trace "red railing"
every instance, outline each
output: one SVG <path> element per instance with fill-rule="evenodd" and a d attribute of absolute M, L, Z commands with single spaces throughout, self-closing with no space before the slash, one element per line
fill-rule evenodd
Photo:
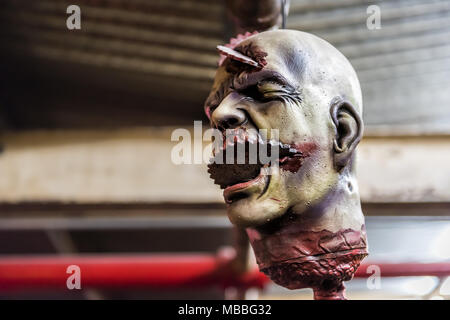
<path fill-rule="evenodd" d="M 71 274 L 67 272 L 67 268 L 72 265 L 79 266 L 81 273 L 82 288 L 165 288 L 218 286 L 225 287 L 231 286 L 244 288 L 255 287 L 262 288 L 269 282 L 268 278 L 257 270 L 240 274 L 231 271 L 230 264 L 231 260 L 211 255 L 112 255 L 105 256 L 93 255 L 75 256 L 42 256 L 4 257 L 0 258 L 0 291 L 35 289 L 66 289 L 66 281 Z M 435 276 L 442 277 L 450 275 L 450 263 L 402 263 L 398 264 L 382 263 L 361 264 L 354 277 L 366 278 L 374 272 L 367 268 L 371 265 L 379 266 L 382 277 L 409 276 Z"/>

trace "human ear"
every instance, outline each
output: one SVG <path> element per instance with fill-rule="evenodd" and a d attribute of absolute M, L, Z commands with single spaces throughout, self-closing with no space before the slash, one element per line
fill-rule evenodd
<path fill-rule="evenodd" d="M 363 131 L 363 124 L 361 116 L 356 110 L 353 105 L 349 102 L 340 98 L 336 98 L 332 101 L 330 109 L 331 115 L 335 129 L 335 138 L 333 142 L 334 154 L 334 161 L 335 167 L 339 170 L 346 166 L 350 160 L 355 149 L 362 137 Z"/>

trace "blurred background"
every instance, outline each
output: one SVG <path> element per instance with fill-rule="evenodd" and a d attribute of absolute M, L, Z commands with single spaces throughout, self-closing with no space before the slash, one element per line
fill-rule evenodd
<path fill-rule="evenodd" d="M 222 299 L 237 296 L 234 287 L 223 288 L 213 284 L 201 288 L 100 285 L 77 290 L 59 289 L 44 280 L 28 288 L 6 284 L 7 275 L 2 267 L 15 259 L 62 259 L 75 265 L 80 257 L 100 258 L 106 256 L 124 259 L 131 257 L 195 255 L 203 257 L 215 256 L 221 247 L 236 246 L 236 237 L 226 216 L 220 189 L 210 181 L 204 165 L 174 165 L 169 157 L 174 143 L 169 139 L 174 128 L 193 128 L 193 120 L 201 120 L 206 128 L 208 123 L 203 113 L 203 103 L 210 89 L 219 57 L 215 48 L 236 34 L 224 0 L 111 0 L 43 1 L 2 0 L 0 11 L 0 298 L 55 298 L 59 299 L 160 298 Z M 378 285 L 370 285 L 366 271 L 347 284 L 349 299 L 450 299 L 450 35 L 450 0 L 377 0 L 291 0 L 287 27 L 313 33 L 335 45 L 353 64 L 361 81 L 364 103 L 365 136 L 359 147 L 358 177 L 371 254 L 364 262 L 366 266 L 379 266 L 382 274 Z M 290 291 L 266 282 L 263 289 L 250 288 L 239 293 L 246 298 L 311 299 L 311 290 Z M 81 30 L 68 30 L 66 9 L 71 3 L 81 7 Z M 367 25 L 369 5 L 377 5 L 381 14 L 381 28 L 370 30 Z M 383 276 L 383 265 L 399 267 Z M 56 276 L 64 279 L 68 276 L 64 271 Z M 420 269 L 426 263 L 432 270 Z"/>

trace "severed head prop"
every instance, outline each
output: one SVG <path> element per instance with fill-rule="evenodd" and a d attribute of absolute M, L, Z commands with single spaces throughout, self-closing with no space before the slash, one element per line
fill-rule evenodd
<path fill-rule="evenodd" d="M 205 104 L 205 110 L 213 126 L 223 132 L 238 131 L 238 136 L 231 141 L 247 148 L 244 163 L 210 163 L 209 168 L 210 177 L 223 189 L 229 218 L 232 223 L 246 230 L 260 269 L 279 285 L 292 289 L 313 287 L 315 299 L 345 299 L 343 281 L 350 280 L 364 257 L 368 254 L 365 229 L 355 172 L 355 149 L 363 134 L 361 90 L 356 73 L 346 58 L 329 43 L 311 34 L 290 30 L 278 30 L 246 35 L 227 46 L 219 46 L 218 50 L 222 57 L 211 92 Z M 268 166 L 260 161 L 258 151 L 256 163 L 247 163 L 253 150 L 261 150 L 270 146 L 277 170 L 263 170 Z M 219 152 L 223 156 L 237 147 L 225 142 Z"/>

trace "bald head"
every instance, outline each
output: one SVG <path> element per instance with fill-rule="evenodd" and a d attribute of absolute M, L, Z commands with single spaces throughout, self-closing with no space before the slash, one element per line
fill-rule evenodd
<path fill-rule="evenodd" d="M 226 94 L 228 89 L 222 87 L 223 83 L 224 72 L 228 73 L 232 84 L 246 83 L 246 81 L 255 82 L 272 77 L 285 80 L 287 84 L 299 91 L 306 85 L 311 86 L 318 86 L 330 96 L 334 97 L 338 96 L 352 103 L 357 113 L 362 113 L 362 100 L 359 82 L 355 72 L 348 60 L 334 47 L 326 41 L 308 33 L 292 30 L 278 30 L 259 33 L 241 42 L 235 49 L 258 60 L 258 55 L 264 54 L 265 66 L 259 70 L 229 58 L 218 70 L 214 88 Z"/>
<path fill-rule="evenodd" d="M 232 217 L 238 216 L 241 223 L 248 224 L 268 217 L 272 218 L 281 215 L 293 204 L 303 205 L 318 202 L 329 192 L 336 189 L 342 175 L 347 174 L 353 175 L 352 161 L 354 150 L 361 139 L 363 126 L 361 116 L 362 104 L 359 83 L 354 70 L 346 58 L 336 49 L 325 41 L 313 35 L 298 31 L 286 30 L 266 31 L 252 36 L 239 43 L 234 49 L 236 53 L 228 52 L 227 57 L 218 69 L 213 87 L 205 105 L 206 112 L 213 126 L 222 130 L 235 128 L 263 130 L 277 130 L 280 142 L 298 150 L 299 154 L 308 155 L 308 159 L 294 158 L 291 163 L 296 163 L 294 167 L 281 166 L 281 173 L 278 177 L 272 175 L 268 186 L 260 185 L 255 193 L 264 192 L 265 195 L 257 194 L 231 204 L 229 212 L 233 211 Z M 260 208 L 260 212 L 268 211 L 268 215 L 246 217 L 247 213 L 242 213 L 249 207 Z M 284 199 L 281 205 L 272 199 Z"/>
<path fill-rule="evenodd" d="M 280 170 L 273 172 L 270 176 L 250 174 L 240 175 L 243 170 L 250 171 L 250 167 L 239 167 L 232 165 L 210 166 L 211 177 L 216 181 L 222 181 L 228 216 L 233 223 L 246 228 L 260 268 L 276 282 L 289 288 L 311 286 L 317 290 L 326 282 L 340 289 L 342 281 L 350 278 L 362 258 L 367 254 L 363 218 L 352 161 L 355 149 L 362 136 L 363 125 L 361 117 L 362 103 L 360 87 L 355 71 L 345 57 L 326 41 L 307 33 L 289 30 L 265 31 L 247 38 L 232 50 L 224 49 L 227 57 L 218 69 L 213 87 L 205 106 L 212 125 L 222 130 L 235 129 L 277 130 L 281 149 L 290 150 L 277 159 Z M 234 149 L 226 147 L 225 153 Z M 233 178 L 220 180 L 228 176 Z"/>

